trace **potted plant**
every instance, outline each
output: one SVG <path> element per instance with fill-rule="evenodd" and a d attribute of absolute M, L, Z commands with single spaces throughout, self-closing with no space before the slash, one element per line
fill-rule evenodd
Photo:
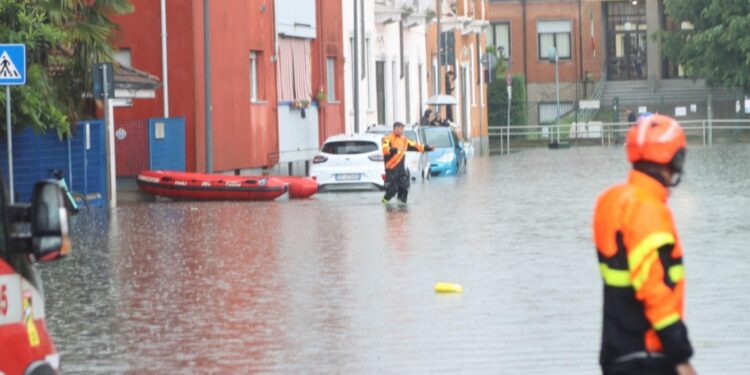
<path fill-rule="evenodd" d="M 316 97 L 315 98 L 318 103 L 322 103 L 327 101 L 327 94 L 322 87 L 321 87 L 316 95 Z"/>
<path fill-rule="evenodd" d="M 291 103 L 291 107 L 294 109 L 298 109 L 302 110 L 308 108 L 310 103 L 306 100 L 296 100 Z"/>

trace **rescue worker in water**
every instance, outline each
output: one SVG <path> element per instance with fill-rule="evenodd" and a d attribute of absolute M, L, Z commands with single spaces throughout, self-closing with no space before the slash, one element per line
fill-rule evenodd
<path fill-rule="evenodd" d="M 667 201 L 670 187 L 677 186 L 683 173 L 686 151 L 686 138 L 680 125 L 672 118 L 658 114 L 640 118 L 627 134 L 626 146 L 628 158 L 633 167 L 626 182 L 606 190 L 597 200 L 594 216 L 594 238 L 601 272 L 604 282 L 604 313 L 600 360 L 603 374 L 672 374 L 687 375 L 696 373 L 689 361 L 693 353 L 684 319 L 683 309 L 685 284 L 681 245 Z"/>
<path fill-rule="evenodd" d="M 434 148 L 428 145 L 422 145 L 410 140 L 403 134 L 405 125 L 400 122 L 396 122 L 393 127 L 393 132 L 384 137 L 382 143 L 382 148 L 384 159 L 386 176 L 385 185 L 386 192 L 381 201 L 385 205 L 396 195 L 400 203 L 406 204 L 408 195 L 408 191 L 410 184 L 410 176 L 405 166 L 406 152 L 411 151 L 425 152 L 434 150 Z"/>

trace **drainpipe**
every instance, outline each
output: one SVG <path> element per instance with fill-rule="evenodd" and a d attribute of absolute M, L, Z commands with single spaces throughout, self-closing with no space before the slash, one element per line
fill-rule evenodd
<path fill-rule="evenodd" d="M 357 15 L 358 17 L 358 2 L 355 0 L 353 3 L 353 36 L 352 40 L 353 46 L 353 50 L 352 63 L 353 73 L 352 77 L 353 81 L 353 95 L 354 117 L 354 133 L 357 134 L 360 132 L 360 119 L 359 96 L 360 92 L 359 83 L 360 79 L 358 70 L 359 66 L 359 57 L 358 34 Z"/>
<path fill-rule="evenodd" d="M 203 4 L 204 28 L 203 32 L 204 40 L 204 92 L 205 100 L 204 104 L 205 126 L 205 167 L 206 173 L 213 173 L 213 154 L 212 119 L 211 74 L 210 61 L 210 35 L 209 12 L 209 0 L 204 0 Z"/>
<path fill-rule="evenodd" d="M 584 75 L 583 47 L 582 26 L 583 21 L 582 18 L 582 0 L 578 0 L 578 26 L 579 41 L 578 45 L 579 51 L 579 65 L 578 78 L 579 83 L 583 79 Z"/>
<path fill-rule="evenodd" d="M 577 73 L 576 82 L 576 93 L 575 116 L 575 122 L 578 123 L 579 103 L 580 99 L 579 86 L 582 81 L 584 76 L 583 71 L 584 67 L 583 54 L 582 20 L 582 0 L 578 0 L 578 24 L 579 44 L 578 42 L 579 56 L 578 62 L 579 68 Z"/>
<path fill-rule="evenodd" d="M 168 73 L 168 64 L 167 57 L 168 59 L 167 42 L 166 15 L 166 0 L 160 0 L 161 20 L 161 38 L 162 60 L 162 70 L 163 92 L 163 118 L 169 118 L 169 96 Z"/>
<path fill-rule="evenodd" d="M 526 108 L 528 108 L 528 85 L 529 79 L 528 75 L 528 71 L 527 40 L 527 21 L 526 0 L 521 0 L 522 8 L 522 23 L 523 29 L 522 33 L 523 41 L 523 55 L 524 73 L 524 77 L 525 89 L 527 93 Z"/>
<path fill-rule="evenodd" d="M 440 54 L 441 42 L 441 22 L 442 4 L 442 0 L 437 0 L 437 45 L 436 49 L 437 65 L 437 73 L 436 82 L 437 86 L 435 89 L 435 94 L 440 96 L 441 78 L 441 58 Z"/>

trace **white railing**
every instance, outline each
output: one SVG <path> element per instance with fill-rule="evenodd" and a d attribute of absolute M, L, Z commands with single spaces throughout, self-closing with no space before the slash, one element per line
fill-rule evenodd
<path fill-rule="evenodd" d="M 610 146 L 622 143 L 629 128 L 632 124 L 627 122 L 609 123 L 591 121 L 586 123 L 578 123 L 562 125 L 558 128 L 554 125 L 533 125 L 513 126 L 509 127 L 505 125 L 495 126 L 489 126 L 489 138 L 500 138 L 500 153 L 505 154 L 510 153 L 512 140 L 517 143 L 517 147 L 521 147 L 539 143 L 556 141 L 559 137 L 560 141 L 577 141 L 596 140 L 603 146 Z M 750 120 L 744 119 L 715 119 L 711 120 L 687 120 L 679 122 L 689 139 L 701 138 L 703 145 L 712 145 L 714 141 L 714 130 L 750 130 Z"/>

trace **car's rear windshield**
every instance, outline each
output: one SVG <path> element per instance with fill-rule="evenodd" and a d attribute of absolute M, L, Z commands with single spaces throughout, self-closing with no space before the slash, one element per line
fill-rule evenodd
<path fill-rule="evenodd" d="M 444 130 L 426 130 L 423 132 L 425 139 L 425 144 L 439 148 L 449 148 L 453 147 L 451 133 L 448 129 Z"/>
<path fill-rule="evenodd" d="M 337 155 L 346 155 L 370 153 L 379 149 L 378 144 L 368 141 L 356 141 L 352 140 L 350 141 L 337 141 L 325 143 L 321 152 Z"/>
<path fill-rule="evenodd" d="M 407 130 L 409 131 L 404 131 L 404 135 L 410 140 L 416 142 L 418 141 L 416 132 L 412 130 Z"/>

